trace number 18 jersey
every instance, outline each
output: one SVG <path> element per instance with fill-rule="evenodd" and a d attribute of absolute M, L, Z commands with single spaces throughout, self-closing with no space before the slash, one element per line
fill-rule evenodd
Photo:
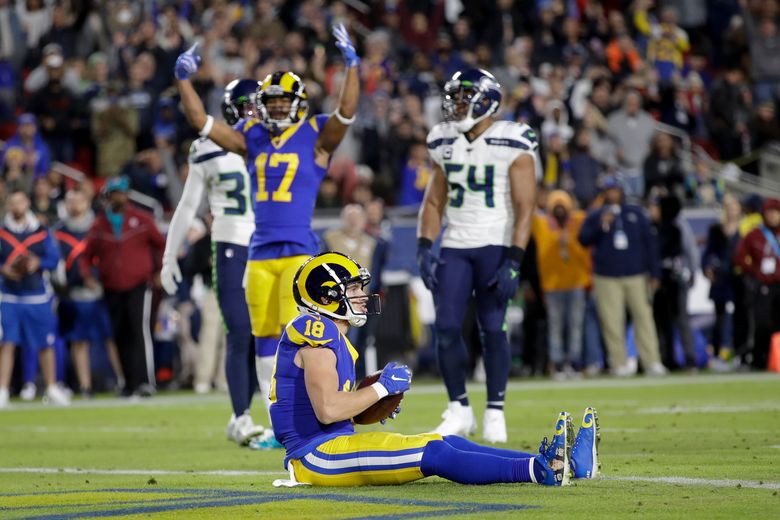
<path fill-rule="evenodd" d="M 428 151 L 433 161 L 441 167 L 446 177 L 449 199 L 445 210 L 446 226 L 442 240 L 442 247 L 461 249 L 477 248 L 491 245 L 510 246 L 514 223 L 514 216 L 509 179 L 509 166 L 522 154 L 531 155 L 536 161 L 538 144 L 535 132 L 528 125 L 506 121 L 496 121 L 471 143 L 464 134 L 458 131 L 450 123 L 440 123 L 433 127 L 427 137 Z"/>

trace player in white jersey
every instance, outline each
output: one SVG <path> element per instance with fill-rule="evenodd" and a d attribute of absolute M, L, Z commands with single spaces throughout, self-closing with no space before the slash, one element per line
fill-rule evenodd
<path fill-rule="evenodd" d="M 211 231 L 213 259 L 214 284 L 227 335 L 226 373 L 233 411 L 227 430 L 228 438 L 242 445 L 247 445 L 252 438 L 263 434 L 264 428 L 254 424 L 249 412 L 252 397 L 257 387 L 255 367 L 254 345 L 242 281 L 247 259 L 247 248 L 255 227 L 250 190 L 250 181 L 245 162 L 241 156 L 224 150 L 207 138 L 200 138 L 192 143 L 189 156 L 189 172 L 180 201 L 174 213 L 168 232 L 161 275 L 163 287 L 171 295 L 176 293 L 181 277 L 177 256 L 206 191 L 213 220 Z M 226 121 L 231 125 L 252 112 L 254 104 L 253 99 L 259 83 L 254 79 L 233 80 L 226 88 L 222 108 Z"/>
<path fill-rule="evenodd" d="M 434 431 L 443 435 L 472 435 L 478 426 L 466 392 L 467 353 L 461 334 L 461 326 L 470 298 L 474 296 L 484 354 L 488 395 L 483 427 L 484 440 L 494 443 L 507 441 L 503 406 L 511 359 L 504 319 L 508 303 L 519 287 L 519 269 L 530 235 L 532 214 L 535 207 L 537 140 L 534 130 L 524 124 L 493 120 L 501 100 L 501 88 L 491 74 L 480 68 L 457 72 L 445 86 L 443 106 L 446 121 L 435 126 L 428 135 L 427 144 L 434 166 L 419 214 L 417 258 L 421 276 L 426 286 L 433 292 L 436 309 L 436 349 L 438 364 L 447 388 L 449 402 L 442 424 Z M 447 225 L 442 239 L 440 257 L 434 254 L 432 246 L 440 232 L 444 215 Z"/>

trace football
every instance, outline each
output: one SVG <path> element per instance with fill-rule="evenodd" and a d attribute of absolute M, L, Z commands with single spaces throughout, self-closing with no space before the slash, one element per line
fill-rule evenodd
<path fill-rule="evenodd" d="M 384 397 L 354 417 L 353 420 L 356 424 L 364 425 L 377 423 L 381 420 L 385 419 L 398 407 L 402 400 L 404 393 L 389 395 Z M 358 389 L 369 386 L 378 381 L 382 372 L 376 372 L 365 377 L 358 385 Z"/>

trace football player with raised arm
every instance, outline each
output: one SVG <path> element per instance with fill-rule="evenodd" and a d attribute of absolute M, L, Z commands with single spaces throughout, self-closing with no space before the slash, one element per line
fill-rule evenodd
<path fill-rule="evenodd" d="M 250 180 L 243 157 L 224 150 L 208 138 L 203 137 L 192 142 L 188 159 L 189 171 L 180 201 L 173 215 L 167 235 L 161 274 L 162 285 L 169 294 L 174 295 L 182 278 L 178 262 L 178 254 L 206 191 L 211 212 L 214 218 L 211 230 L 212 237 L 214 284 L 224 325 L 227 333 L 225 369 L 233 412 L 227 427 L 227 438 L 241 445 L 247 445 L 251 438 L 262 434 L 264 429 L 254 424 L 249 411 L 252 397 L 257 387 L 254 345 L 242 281 L 247 259 L 248 246 L 255 226 L 250 195 Z M 226 86 L 222 103 L 223 116 L 228 124 L 237 124 L 241 119 L 252 115 L 258 81 L 249 79 L 236 79 Z M 267 396 L 269 388 L 265 388 L 263 394 Z"/>
<path fill-rule="evenodd" d="M 186 117 L 202 137 L 208 137 L 224 150 L 236 153 L 246 159 L 251 181 L 255 219 L 255 229 L 250 242 L 246 275 L 246 298 L 249 309 L 252 330 L 256 343 L 258 377 L 261 388 L 269 380 L 273 365 L 273 359 L 282 329 L 297 313 L 290 289 L 294 273 L 307 258 L 319 250 L 318 240 L 311 229 L 311 220 L 320 184 L 325 176 L 331 156 L 354 121 L 359 97 L 359 58 L 344 26 L 338 24 L 332 30 L 346 63 L 346 70 L 337 110 L 331 114 L 308 115 L 307 95 L 303 82 L 295 73 L 282 71 L 269 74 L 262 82 L 256 97 L 257 117 L 246 117 L 233 127 L 215 120 L 207 114 L 189 79 L 196 71 L 200 60 L 194 46 L 177 58 L 175 73 Z"/>
<path fill-rule="evenodd" d="M 445 84 L 443 106 L 445 121 L 433 127 L 427 136 L 427 146 L 434 165 L 418 218 L 418 263 L 422 280 L 433 294 L 436 311 L 435 331 L 437 361 L 445 382 L 449 403 L 442 422 L 434 431 L 443 435 L 473 435 L 478 425 L 466 393 L 467 352 L 461 334 L 461 327 L 470 297 L 475 297 L 478 326 L 482 342 L 487 381 L 487 407 L 484 415 L 483 439 L 492 443 L 508 442 L 503 409 L 511 359 L 504 321 L 508 303 L 519 287 L 519 269 L 530 234 L 536 194 L 536 159 L 538 143 L 534 130 L 524 124 L 493 119 L 502 99 L 501 87 L 489 72 L 479 69 L 459 71 Z M 438 258 L 431 250 L 439 234 L 444 215 L 447 221 Z"/>
<path fill-rule="evenodd" d="M 479 445 L 458 436 L 433 433 L 410 435 L 377 431 L 355 433 L 352 418 L 386 396 L 410 390 L 412 375 L 408 367 L 391 362 L 387 364 L 374 384 L 356 390 L 355 365 L 357 353 L 347 337 L 348 328 L 364 326 L 369 314 L 379 314 L 379 296 L 364 293 L 371 279 L 370 273 L 350 258 L 336 251 L 316 255 L 302 265 L 294 277 L 292 291 L 301 314 L 287 324 L 278 347 L 271 389 L 273 427 L 277 438 L 286 448 L 285 464 L 292 478 L 273 484 L 290 486 L 300 483 L 324 486 L 344 486 L 401 484 L 434 475 L 464 484 L 531 482 L 550 485 L 567 485 L 571 477 L 592 478 L 598 471 L 597 449 L 598 433 L 595 411 L 588 408 L 573 448 L 571 416 L 565 412 L 560 412 L 552 442 L 542 441 L 539 455 Z M 389 418 L 400 412 L 399 407 Z"/>

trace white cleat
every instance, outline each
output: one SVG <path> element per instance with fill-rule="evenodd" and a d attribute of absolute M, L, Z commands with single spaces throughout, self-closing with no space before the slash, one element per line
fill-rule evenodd
<path fill-rule="evenodd" d="M 37 389 L 35 384 L 31 382 L 26 382 L 23 386 L 20 392 L 19 396 L 21 400 L 26 401 L 31 401 L 35 399 L 37 393 Z"/>
<path fill-rule="evenodd" d="M 71 402 L 69 396 L 56 384 L 47 387 L 43 398 L 44 404 L 48 404 L 56 406 L 70 406 Z"/>
<path fill-rule="evenodd" d="M 456 435 L 464 437 L 474 435 L 477 429 L 477 423 L 471 406 L 463 406 L 457 401 L 449 402 L 448 407 L 442 415 L 443 421 L 432 433 L 437 433 L 443 436 L 452 435 Z"/>
<path fill-rule="evenodd" d="M 659 362 L 655 362 L 650 365 L 647 370 L 645 375 L 649 377 L 662 377 L 668 375 L 668 371 L 664 365 Z"/>
<path fill-rule="evenodd" d="M 10 398 L 9 393 L 9 389 L 7 388 L 0 388 L 0 409 L 7 408 L 9 405 L 9 400 Z"/>
<path fill-rule="evenodd" d="M 244 414 L 236 418 L 232 417 L 227 428 L 227 435 L 229 440 L 233 441 L 242 446 L 247 445 L 252 438 L 263 434 L 265 428 L 259 425 L 254 424 L 250 415 L 248 414 Z"/>
<path fill-rule="evenodd" d="M 505 418 L 503 410 L 488 408 L 485 411 L 483 419 L 483 440 L 489 443 L 507 443 L 507 432 Z"/>

